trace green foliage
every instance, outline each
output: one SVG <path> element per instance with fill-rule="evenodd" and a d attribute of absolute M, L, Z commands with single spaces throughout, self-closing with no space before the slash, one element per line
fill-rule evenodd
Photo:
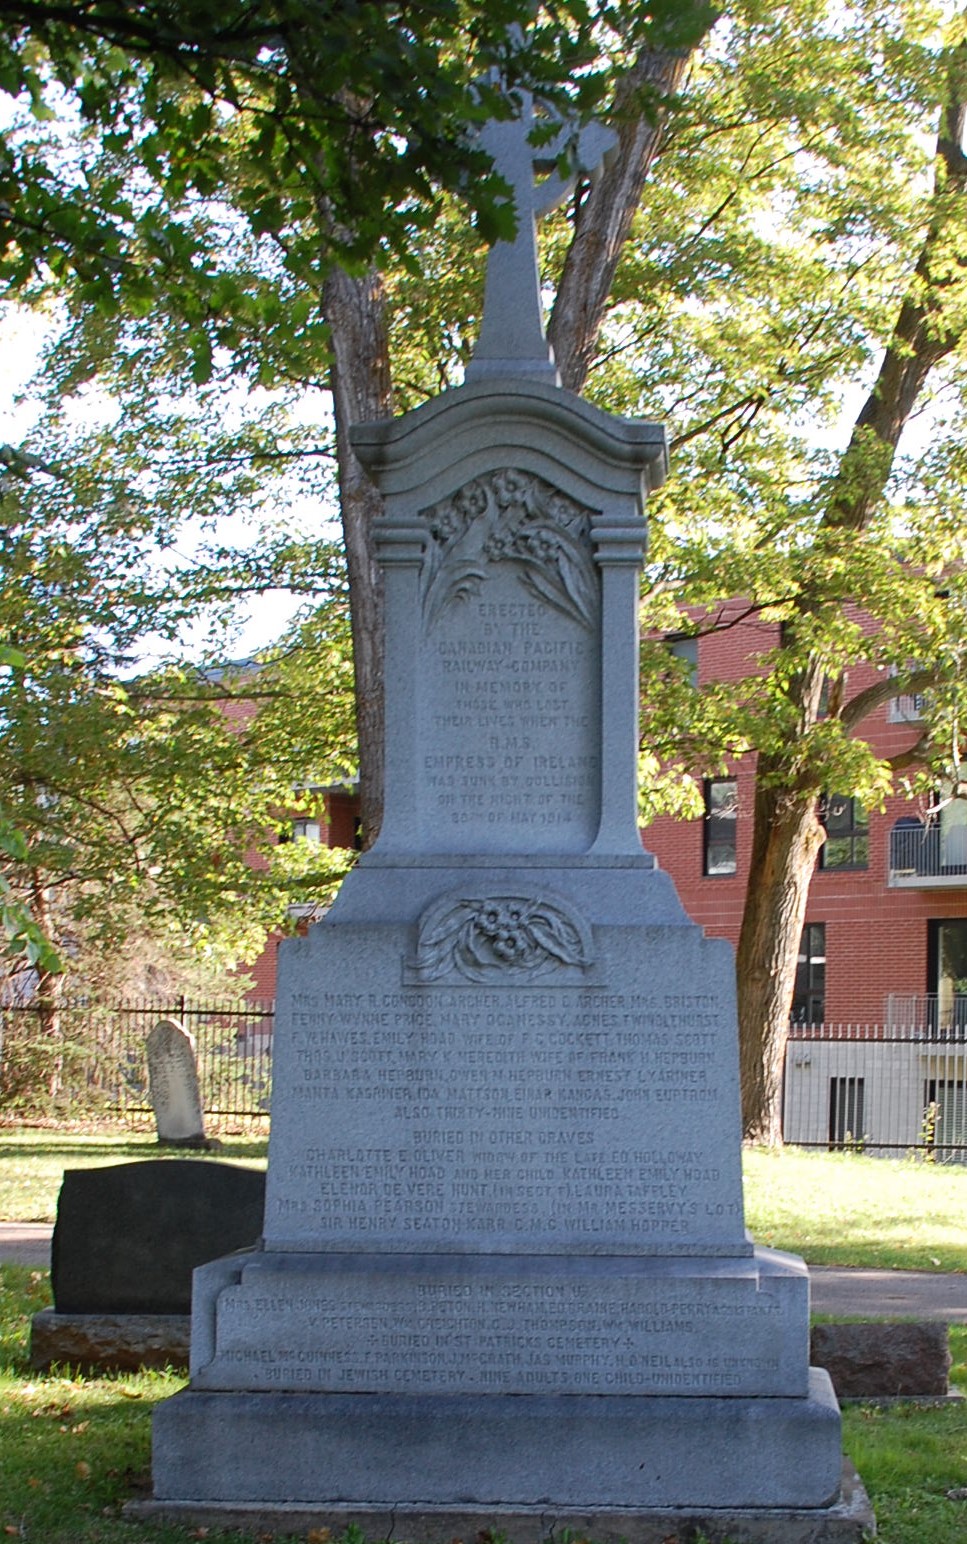
<path fill-rule="evenodd" d="M 189 496 L 203 471 L 165 462 L 171 439 L 152 444 L 143 424 L 140 452 L 133 450 L 134 428 L 110 442 L 105 430 L 92 431 L 78 444 L 61 415 L 52 418 L 45 439 L 59 453 L 50 473 L 14 480 L 5 492 L 0 577 L 0 634 L 20 651 L 0 672 L 0 816 L 8 830 L 2 872 L 11 913 L 12 950 L 49 972 L 53 945 L 70 953 L 75 979 L 83 959 L 110 959 L 137 931 L 153 950 L 207 957 L 211 969 L 258 953 L 270 928 L 283 925 L 291 899 L 327 899 L 347 861 L 330 856 L 316 873 L 285 873 L 268 859 L 275 834 L 304 799 L 295 789 L 344 779 L 353 768 L 352 688 L 346 587 L 338 554 L 321 542 L 295 545 L 290 534 L 279 532 L 250 558 L 204 543 L 189 567 L 176 550 L 181 533 L 176 495 L 167 487 L 176 513 L 167 518 L 156 501 L 166 474 Z M 194 667 L 175 662 L 183 629 L 196 616 L 236 606 L 240 595 L 272 583 L 286 570 L 324 606 L 265 658 L 230 672 L 213 662 L 225 658 L 225 632 L 214 629 L 212 663 Z M 230 474 L 209 502 L 213 515 L 248 493 Z M 169 657 L 138 671 L 138 654 L 148 646 Z"/>
<path fill-rule="evenodd" d="M 145 309 L 153 296 L 180 289 L 177 303 L 192 334 L 198 380 L 207 377 L 212 311 L 228 321 L 244 295 L 191 228 L 190 207 L 234 183 L 234 207 L 255 239 L 269 234 L 280 242 L 287 272 L 306 281 L 335 260 L 352 267 L 391 251 L 406 260 L 415 232 L 432 226 L 442 190 L 462 192 L 487 239 L 512 229 L 514 214 L 507 189 L 473 141 L 473 126 L 513 106 L 491 83 L 498 68 L 512 89 L 530 88 L 550 102 L 588 113 L 607 91 L 613 64 L 647 35 L 685 45 L 701 21 L 702 6 L 684 14 L 669 0 L 644 8 L 627 0 L 569 0 L 535 11 L 529 0 L 434 0 L 430 3 L 315 5 L 303 0 L 268 0 L 213 10 L 202 2 L 176 8 L 154 1 L 137 9 L 102 4 L 70 16 L 60 7 L 33 3 L 7 9 L 0 39 L 0 88 L 22 104 L 24 126 L 6 131 L 0 167 L 0 199 L 9 210 L 0 277 L 17 287 L 30 284 L 40 262 L 57 277 L 72 275 L 85 302 L 106 309 Z M 64 116 L 76 112 L 85 132 L 72 155 L 56 140 L 28 129 Z M 87 152 L 96 139 L 107 154 L 99 161 Z"/>
<path fill-rule="evenodd" d="M 869 430 L 843 455 L 857 394 L 868 390 L 901 311 L 923 245 L 943 203 L 946 316 L 959 327 L 950 268 L 955 253 L 967 254 L 964 196 L 934 192 L 929 142 L 945 103 L 944 37 L 939 18 L 921 5 L 867 2 L 847 11 L 823 5 L 742 6 L 715 32 L 693 76 L 621 269 L 593 394 L 606 405 L 665 419 L 672 441 L 672 477 L 651 507 L 652 533 L 645 627 L 668 628 L 670 594 L 689 606 L 686 630 L 710 634 L 733 625 L 720 603 L 736 595 L 765 626 L 761 653 L 737 681 L 703 683 L 693 708 L 663 712 L 668 670 L 649 670 L 647 736 L 656 751 L 713 771 L 720 758 L 753 747 L 771 761 L 764 775 L 785 789 L 849 788 L 875 806 L 891 784 L 891 769 L 862 740 L 868 714 L 886 698 L 852 689 L 858 666 L 895 674 L 894 695 L 919 665 L 938 681 L 934 743 L 938 761 L 949 760 L 951 715 L 963 697 L 965 527 L 956 514 L 963 488 L 947 476 L 942 499 L 932 466 L 942 459 L 946 472 L 965 435 L 959 347 L 936 365 L 930 391 L 943 403 L 939 442 L 912 423 L 897 460 Z M 818 667 L 831 687 L 827 712 L 806 711 L 802 683 Z M 873 486 L 873 500 L 859 525 L 844 530 L 829 517 Z"/>

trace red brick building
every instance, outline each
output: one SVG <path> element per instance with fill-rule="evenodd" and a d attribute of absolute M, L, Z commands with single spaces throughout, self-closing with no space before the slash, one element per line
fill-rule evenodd
<path fill-rule="evenodd" d="M 290 838 L 302 838 L 332 847 L 354 849 L 360 846 L 358 807 L 358 797 L 353 787 L 341 786 L 309 790 L 317 796 L 316 806 L 308 812 L 293 817 Z M 246 994 L 248 1000 L 266 1003 L 273 1002 L 276 992 L 277 954 L 282 934 L 272 934 L 257 961 L 244 967 L 244 974 L 251 978 L 253 984 Z"/>
<path fill-rule="evenodd" d="M 928 820 L 922 805 L 902 797 L 890 798 L 883 813 L 865 812 L 847 790 L 831 790 L 826 806 L 828 837 L 810 887 L 793 1018 L 804 1023 L 898 1025 L 967 1023 L 967 800 L 954 800 Z M 691 822 L 661 818 L 643 832 L 643 842 L 672 876 L 687 912 L 711 934 L 737 941 L 749 872 L 755 761 L 750 757 L 734 764 L 728 776 L 705 781 L 705 818 Z M 779 627 L 750 619 L 700 640 L 695 652 L 698 682 L 737 680 L 754 672 L 756 657 L 777 644 Z M 884 755 L 908 748 L 917 737 L 918 699 L 894 698 L 865 721 L 864 732 Z M 859 669 L 850 675 L 851 692 L 868 683 Z"/>

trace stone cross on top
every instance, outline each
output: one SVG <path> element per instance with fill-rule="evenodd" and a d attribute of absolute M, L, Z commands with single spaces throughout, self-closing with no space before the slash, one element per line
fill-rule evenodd
<path fill-rule="evenodd" d="M 580 172 L 592 173 L 615 143 L 614 133 L 593 121 L 575 135 L 572 127 L 564 121 L 550 141 L 537 147 L 530 141 L 536 120 L 532 95 L 520 92 L 520 112 L 512 119 L 490 121 L 481 132 L 481 144 L 513 191 L 517 228 L 513 241 L 497 241 L 489 251 L 483 315 L 478 343 L 466 371 L 467 382 L 494 376 L 537 377 L 561 384 L 545 332 L 537 253 L 536 218 L 553 210 L 566 196 Z M 567 178 L 558 171 L 558 160 L 573 141 L 572 173 Z"/>

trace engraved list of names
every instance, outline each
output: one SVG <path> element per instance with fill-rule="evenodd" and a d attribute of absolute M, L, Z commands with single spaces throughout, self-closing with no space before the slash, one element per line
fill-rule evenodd
<path fill-rule="evenodd" d="M 546 985 L 404 987 L 374 980 L 366 990 L 321 989 L 295 995 L 279 1045 L 290 1100 L 299 1113 L 273 1147 L 267 1224 L 280 1241 L 314 1237 L 320 1244 L 430 1250 L 473 1241 L 485 1248 L 565 1250 L 577 1243 L 592 1251 L 619 1246 L 634 1253 L 682 1253 L 735 1243 L 742 1208 L 730 1202 L 735 1176 L 723 1173 L 719 1132 L 727 1114 L 717 1076 L 722 1004 L 712 992 L 653 990 L 631 979 L 621 989 Z"/>

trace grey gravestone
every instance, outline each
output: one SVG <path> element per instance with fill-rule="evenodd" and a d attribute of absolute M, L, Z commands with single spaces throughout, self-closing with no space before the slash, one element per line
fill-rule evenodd
<path fill-rule="evenodd" d="M 195 1277 L 190 1388 L 157 1409 L 154 1432 L 155 1501 L 269 1512 L 303 1504 L 437 1520 L 534 1512 L 563 1521 L 599 1508 L 624 1515 L 679 1507 L 728 1516 L 744 1537 L 787 1537 L 793 1513 L 811 1513 L 810 1538 L 858 1538 L 866 1516 L 840 1508 L 840 1414 L 826 1373 L 808 1367 L 808 1274 L 798 1258 L 752 1247 L 743 1222 L 737 1044 L 732 953 L 688 921 L 668 879 L 641 848 L 637 822 L 637 593 L 645 539 L 642 498 L 664 475 L 666 442 L 659 426 L 611 417 L 559 389 L 542 331 L 536 280 L 512 295 L 498 273 L 533 257 L 533 200 L 521 199 L 518 240 L 493 254 L 487 318 L 469 382 L 395 421 L 355 430 L 356 451 L 387 499 L 376 534 L 387 594 L 386 809 L 380 839 L 347 880 L 326 920 L 281 947 L 264 1250 L 207 1265 Z M 533 174 L 525 123 L 500 140 L 501 170 L 518 190 Z"/>
<path fill-rule="evenodd" d="M 172 1020 L 159 1020 L 148 1036 L 146 1046 L 150 1097 L 155 1116 L 159 1142 L 171 1145 L 202 1146 L 206 1144 L 203 1115 L 198 1084 L 194 1039 L 181 1025 Z"/>

